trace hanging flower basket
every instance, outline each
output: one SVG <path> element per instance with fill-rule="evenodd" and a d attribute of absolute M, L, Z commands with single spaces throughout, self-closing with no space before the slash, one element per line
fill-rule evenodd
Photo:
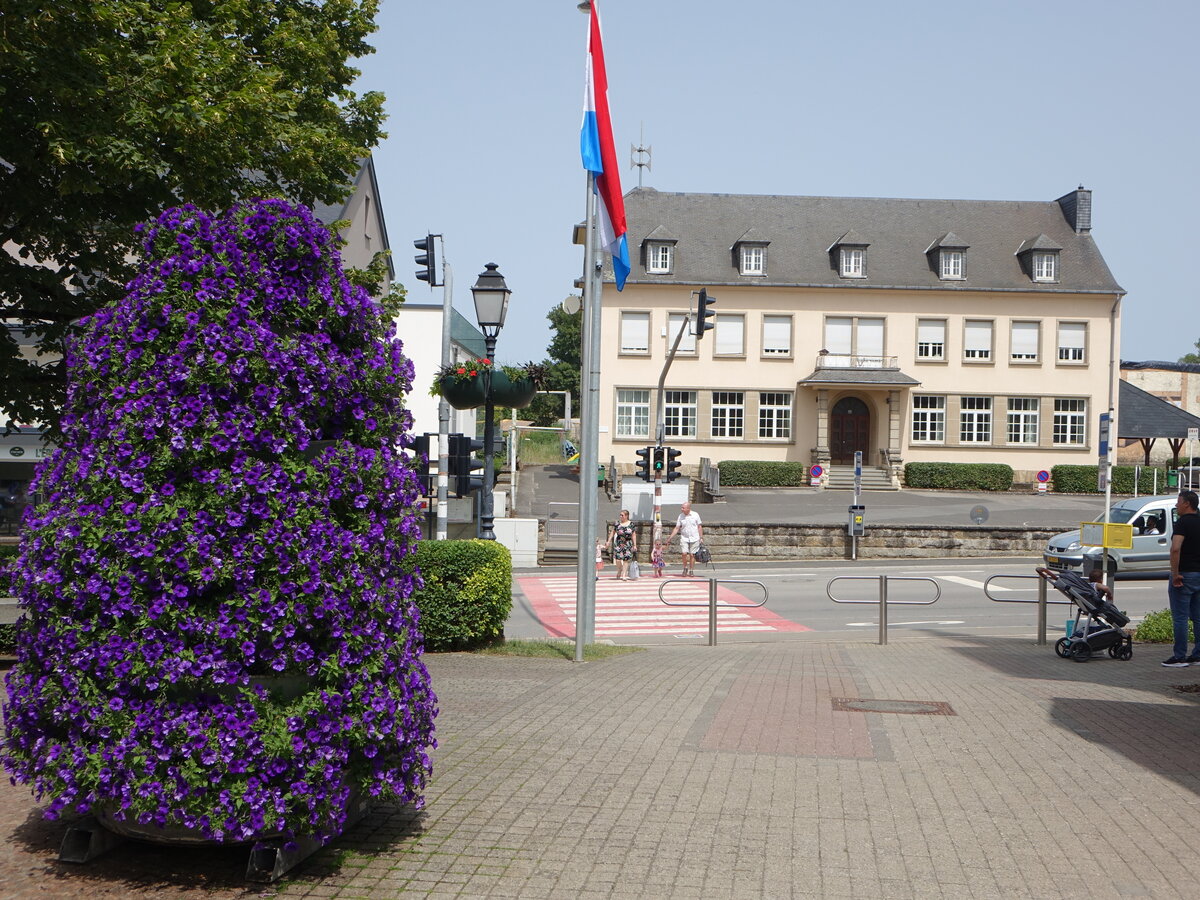
<path fill-rule="evenodd" d="M 510 377 L 503 369 L 498 369 L 493 372 L 492 381 L 492 401 L 494 405 L 511 407 L 517 409 L 527 408 L 536 394 L 537 386 L 533 378 L 526 375 L 515 378 Z"/>
<path fill-rule="evenodd" d="M 486 388 L 484 383 L 485 379 L 481 377 L 466 381 L 456 379 L 452 377 L 445 377 L 438 381 L 439 392 L 453 408 L 462 410 L 473 409 L 484 405 L 486 401 Z"/>

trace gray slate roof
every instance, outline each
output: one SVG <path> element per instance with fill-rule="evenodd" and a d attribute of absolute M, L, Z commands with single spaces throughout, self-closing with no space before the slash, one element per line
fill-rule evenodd
<path fill-rule="evenodd" d="M 1119 407 L 1117 429 L 1121 438 L 1187 438 L 1188 427 L 1200 427 L 1200 418 L 1188 413 L 1175 405 L 1139 388 L 1124 380 L 1120 380 L 1118 397 Z"/>
<path fill-rule="evenodd" d="M 625 195 L 632 272 L 627 280 L 635 284 L 740 284 L 762 286 L 822 286 L 861 289 L 893 287 L 956 290 L 1015 290 L 1039 293 L 1080 292 L 1122 293 L 1089 233 L 1077 234 L 1057 201 L 978 201 L 672 193 L 637 187 Z M 1060 283 L 1032 283 L 1016 255 L 1020 247 L 1044 242 L 1060 248 Z M 949 232 L 967 249 L 965 280 L 941 281 L 926 250 Z M 868 247 L 866 279 L 841 279 L 831 262 L 830 248 L 849 234 Z M 659 229 L 678 237 L 672 275 L 646 275 L 641 243 Z M 730 250 L 751 228 L 757 241 L 769 241 L 766 276 L 739 276 Z"/>
<path fill-rule="evenodd" d="M 849 368 L 845 369 L 830 367 L 818 369 L 805 378 L 800 379 L 799 383 L 812 386 L 823 385 L 888 385 L 900 387 L 918 386 L 922 382 L 896 369 L 876 368 Z"/>

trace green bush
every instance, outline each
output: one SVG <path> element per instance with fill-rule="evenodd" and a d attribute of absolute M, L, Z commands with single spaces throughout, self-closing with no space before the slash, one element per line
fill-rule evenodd
<path fill-rule="evenodd" d="M 419 630 L 424 634 L 426 650 L 434 652 L 473 649 L 503 638 L 503 628 L 512 606 L 512 564 L 509 550 L 497 541 L 471 540 L 425 541 L 418 542 L 415 554 L 411 558 L 419 568 L 425 584 L 412 594 L 420 612 Z"/>
<path fill-rule="evenodd" d="M 0 624 L 0 654 L 10 655 L 15 653 L 16 633 L 16 624 Z"/>
<path fill-rule="evenodd" d="M 1135 639 L 1142 642 L 1150 642 L 1169 643 L 1173 642 L 1173 627 L 1170 609 L 1166 609 L 1147 614 L 1137 628 L 1135 634 Z M 1193 632 L 1189 622 L 1189 642 L 1193 640 Z"/>
<path fill-rule="evenodd" d="M 1094 465 L 1057 465 L 1051 468 L 1053 491 L 1061 493 L 1103 493 L 1098 487 L 1098 467 Z M 1112 472 L 1112 492 L 1119 494 L 1134 494 L 1135 466 L 1114 466 Z M 1154 469 L 1150 467 L 1142 467 L 1137 482 L 1137 489 L 1140 494 L 1150 494 L 1154 489 Z M 1167 489 L 1166 469 L 1158 469 L 1157 485 L 1159 493 L 1170 493 L 1172 489 Z"/>
<path fill-rule="evenodd" d="M 15 558 L 19 553 L 19 544 L 15 543 L 0 543 L 0 566 L 8 559 Z"/>
<path fill-rule="evenodd" d="M 719 462 L 721 486 L 726 487 L 744 487 L 749 486 L 764 487 L 801 486 L 807 484 L 808 467 L 801 462 L 746 461 L 733 460 Z"/>
<path fill-rule="evenodd" d="M 905 465 L 905 484 L 911 488 L 966 490 L 1006 491 L 1011 488 L 1013 481 L 1013 470 L 1009 465 L 974 463 L 926 463 L 914 462 Z"/>

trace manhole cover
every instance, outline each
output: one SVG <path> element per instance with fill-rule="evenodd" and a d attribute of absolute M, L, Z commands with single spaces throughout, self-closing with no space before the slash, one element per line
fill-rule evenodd
<path fill-rule="evenodd" d="M 957 715 L 948 703 L 940 701 L 923 701 L 876 699 L 833 698 L 833 706 L 834 710 L 879 713 L 891 713 L 937 715 Z"/>

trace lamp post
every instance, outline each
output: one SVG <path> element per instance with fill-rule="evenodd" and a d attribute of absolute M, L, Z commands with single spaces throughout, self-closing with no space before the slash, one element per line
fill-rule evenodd
<path fill-rule="evenodd" d="M 495 263 L 488 263 L 471 290 L 476 310 L 477 323 L 484 334 L 487 359 L 495 366 L 495 348 L 498 335 L 504 324 L 510 294 L 504 279 Z M 493 493 L 494 481 L 493 436 L 494 428 L 494 406 L 490 372 L 489 370 L 485 405 L 483 486 L 481 494 L 480 523 L 480 538 L 495 541 Z"/>

